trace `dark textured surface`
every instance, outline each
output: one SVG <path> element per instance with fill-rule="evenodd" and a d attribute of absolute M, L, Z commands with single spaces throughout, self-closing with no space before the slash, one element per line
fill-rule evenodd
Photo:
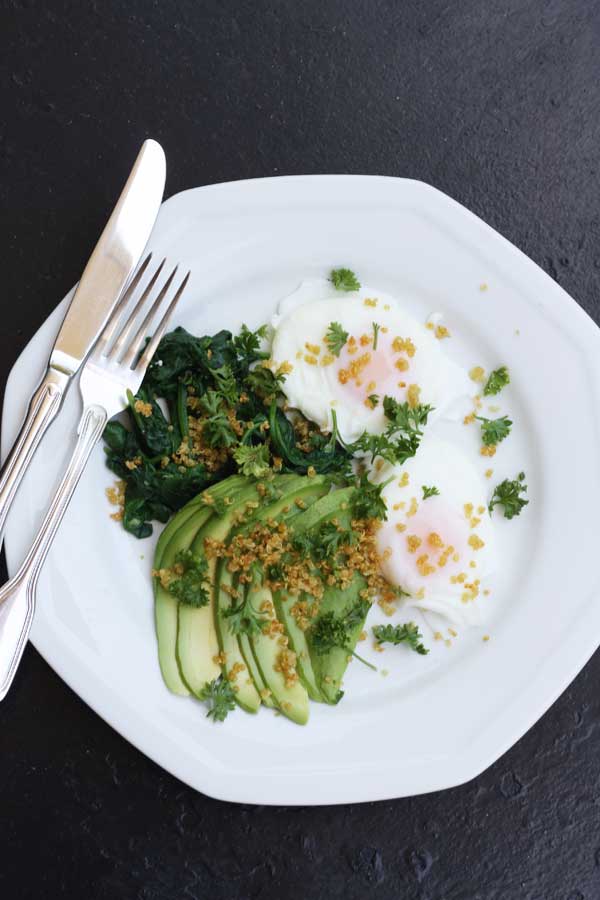
<path fill-rule="evenodd" d="M 474 210 L 546 269 L 593 315 L 600 319 L 600 210 L 598 168 L 600 131 L 600 6 L 591 0 L 290 0 L 286 2 L 174 0 L 110 0 L 106 2 L 0 1 L 0 244 L 2 251 L 1 383 L 30 335 L 77 278 L 142 139 L 149 134 L 163 141 L 169 160 L 168 194 L 202 183 L 285 173 L 349 172 L 412 176 L 432 183 Z M 540 723 L 490 770 L 465 787 L 415 799 L 358 806 L 295 810 L 227 805 L 200 796 L 157 768 L 94 716 L 29 647 L 12 693 L 0 707 L 0 897 L 171 900 L 186 898 L 225 900 L 376 897 L 385 900 L 589 900 L 600 897 L 600 658 L 598 654 Z"/>

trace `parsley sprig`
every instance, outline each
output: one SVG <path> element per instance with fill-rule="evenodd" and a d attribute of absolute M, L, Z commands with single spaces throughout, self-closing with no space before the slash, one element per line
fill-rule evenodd
<path fill-rule="evenodd" d="M 492 512 L 496 505 L 502 506 L 504 517 L 510 519 L 520 514 L 525 505 L 527 505 L 529 501 L 522 498 L 521 494 L 524 494 L 527 490 L 527 486 L 525 483 L 525 472 L 520 472 L 514 480 L 506 479 L 496 486 L 489 505 L 489 511 Z"/>
<path fill-rule="evenodd" d="M 311 558 L 317 562 L 328 560 L 335 560 L 341 549 L 355 544 L 356 538 L 355 534 L 332 521 L 326 521 L 316 528 L 295 535 L 292 540 L 293 549 L 302 556 Z"/>
<path fill-rule="evenodd" d="M 253 332 L 244 324 L 242 324 L 239 335 L 232 338 L 232 344 L 239 356 L 267 359 L 269 354 L 265 351 L 260 350 L 261 341 L 266 338 L 269 330 L 269 325 L 265 324 Z"/>
<path fill-rule="evenodd" d="M 419 631 L 418 626 L 412 622 L 401 625 L 379 625 L 373 627 L 373 634 L 378 643 L 390 643 L 396 645 L 403 643 L 407 644 L 414 651 L 421 655 L 426 655 L 430 651 L 422 644 L 422 636 Z"/>
<path fill-rule="evenodd" d="M 218 678 L 205 684 L 198 695 L 200 699 L 206 701 L 208 705 L 207 717 L 220 722 L 224 721 L 229 713 L 235 709 L 235 694 L 229 681 L 221 676 Z"/>
<path fill-rule="evenodd" d="M 354 272 L 346 268 L 339 268 L 341 269 L 332 270 L 329 279 L 337 290 L 349 292 L 360 290 L 361 285 Z"/>
<path fill-rule="evenodd" d="M 351 511 L 354 518 L 359 519 L 368 519 L 373 518 L 385 521 L 387 520 L 387 507 L 382 495 L 383 490 L 392 479 L 380 484 L 375 484 L 370 481 L 365 473 L 359 479 L 356 486 L 356 490 L 351 500 Z"/>
<path fill-rule="evenodd" d="M 383 400 L 384 413 L 388 421 L 388 425 L 382 434 L 372 434 L 364 432 L 359 439 L 347 447 L 351 452 L 371 453 L 373 459 L 380 457 L 393 465 L 401 465 L 416 454 L 422 437 L 423 431 L 433 407 L 421 404 L 411 408 L 408 402 L 400 403 L 390 396 L 386 395 Z"/>
<path fill-rule="evenodd" d="M 423 497 L 423 501 L 431 497 L 436 496 L 440 494 L 440 492 L 438 488 L 434 486 L 427 486 L 423 485 L 422 487 Z"/>
<path fill-rule="evenodd" d="M 206 417 L 203 425 L 202 436 L 207 445 L 214 448 L 234 446 L 237 442 L 238 438 L 227 415 L 224 403 L 224 395 L 214 390 L 208 390 L 199 402 Z"/>
<path fill-rule="evenodd" d="M 510 383 L 510 378 L 508 369 L 506 366 L 502 366 L 490 373 L 482 394 L 486 396 L 495 395 L 499 393 L 504 387 Z"/>
<path fill-rule="evenodd" d="M 256 610 L 252 603 L 251 593 L 249 593 L 236 604 L 233 604 L 223 612 L 223 616 L 227 619 L 229 629 L 233 635 L 241 634 L 252 635 L 257 634 L 261 631 L 263 626 L 267 621 L 266 615 Z"/>
<path fill-rule="evenodd" d="M 370 608 L 370 603 L 365 600 L 360 600 L 343 615 L 337 615 L 332 611 L 325 614 L 312 626 L 310 633 L 311 643 L 314 650 L 318 655 L 324 655 L 336 647 L 344 650 L 376 672 L 376 667 L 357 654 L 350 645 L 352 641 L 352 632 L 363 623 L 365 617 Z"/>
<path fill-rule="evenodd" d="M 501 442 L 509 435 L 513 422 L 506 416 L 494 419 L 476 416 L 477 421 L 481 422 L 481 435 L 483 444 L 487 446 L 491 445 L 495 445 Z"/>
<path fill-rule="evenodd" d="M 269 367 L 259 365 L 250 371 L 246 378 L 246 385 L 259 396 L 265 400 L 270 400 L 277 397 L 281 394 L 281 389 L 286 377 L 284 372 L 281 371 L 273 372 Z"/>
<path fill-rule="evenodd" d="M 240 444 L 233 452 L 233 456 L 241 474 L 247 476 L 252 476 L 256 478 L 261 478 L 271 472 L 269 447 L 265 444 L 254 445 Z"/>
<path fill-rule="evenodd" d="M 181 550 L 176 554 L 172 571 L 176 572 L 176 577 L 172 578 L 168 584 L 167 591 L 175 597 L 181 604 L 192 607 L 203 607 L 209 603 L 209 597 L 210 585 L 207 581 L 208 564 L 205 557 L 195 555 L 191 549 Z"/>
<path fill-rule="evenodd" d="M 348 332 L 345 331 L 340 323 L 336 322 L 331 322 L 325 336 L 325 340 L 330 352 L 338 358 L 342 350 L 348 339 Z"/>

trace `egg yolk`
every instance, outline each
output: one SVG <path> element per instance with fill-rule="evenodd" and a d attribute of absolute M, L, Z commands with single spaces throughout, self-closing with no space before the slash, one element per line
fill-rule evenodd
<path fill-rule="evenodd" d="M 416 590 L 415 585 L 425 585 L 443 582 L 448 585 L 465 583 L 473 572 L 470 562 L 475 555 L 469 545 L 469 538 L 472 533 L 469 523 L 462 514 L 447 506 L 442 497 L 433 497 L 419 503 L 413 516 L 385 523 L 379 531 L 379 545 L 391 548 L 385 564 L 388 576 L 395 582 L 411 590 Z"/>
<path fill-rule="evenodd" d="M 406 387 L 408 371 L 410 367 L 410 361 L 407 356 L 394 350 L 392 342 L 388 336 L 379 334 L 376 348 L 374 351 L 372 337 L 366 342 L 363 335 L 360 339 L 350 338 L 336 362 L 337 380 L 344 396 L 351 397 L 353 400 L 363 402 L 368 395 L 373 393 L 398 395 L 399 391 Z M 402 388 L 398 385 L 402 381 Z"/>

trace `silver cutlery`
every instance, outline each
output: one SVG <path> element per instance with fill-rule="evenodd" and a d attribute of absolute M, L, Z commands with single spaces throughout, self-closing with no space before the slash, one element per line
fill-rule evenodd
<path fill-rule="evenodd" d="M 27 467 L 45 432 L 58 413 L 69 385 L 96 341 L 139 261 L 154 225 L 162 200 L 164 189 L 166 168 L 164 152 L 157 142 L 148 139 L 143 145 L 115 208 L 85 268 L 56 339 L 45 374 L 30 400 L 24 423 L 0 473 L 0 544 L 7 515 Z"/>
<path fill-rule="evenodd" d="M 81 373 L 80 384 L 83 412 L 77 429 L 78 439 L 70 461 L 30 550 L 15 576 L 0 589 L 0 700 L 4 698 L 13 680 L 27 640 L 33 618 L 38 577 L 58 528 L 93 449 L 100 438 L 108 419 L 127 406 L 127 392 L 136 393 L 162 336 L 165 332 L 171 315 L 188 282 L 189 271 L 181 281 L 177 277 L 177 266 L 165 277 L 165 259 L 152 271 L 150 254 L 145 260 L 112 314 Z M 152 332 L 152 326 L 160 313 L 160 318 Z M 149 334 L 148 344 L 143 343 Z"/>

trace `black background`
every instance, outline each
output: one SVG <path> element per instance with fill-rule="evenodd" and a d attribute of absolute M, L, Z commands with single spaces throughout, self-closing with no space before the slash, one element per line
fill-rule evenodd
<path fill-rule="evenodd" d="M 280 1 L 114 0 L 110 2 L 0 1 L 0 227 L 1 273 L 0 382 L 4 380 L 27 340 L 78 277 L 144 137 L 153 136 L 164 144 L 168 159 L 167 195 L 198 184 L 278 174 L 347 172 L 408 176 L 432 183 L 477 213 L 535 260 L 594 316 L 600 318 L 600 207 L 598 179 L 600 136 L 600 5 L 590 0 L 291 0 Z M 0 707 L 0 897 L 137 898 L 144 900 L 287 898 L 407 898 L 411 900 L 588 900 L 600 897 L 600 658 L 597 654 L 541 722 L 485 774 L 461 788 L 420 798 L 342 807 L 296 809 L 238 806 L 213 801 L 187 788 L 143 757 L 90 711 L 29 647 L 11 694 Z M 527 653 L 527 635 L 515 636 L 515 652 Z M 568 580 L 556 589 L 569 604 Z"/>

